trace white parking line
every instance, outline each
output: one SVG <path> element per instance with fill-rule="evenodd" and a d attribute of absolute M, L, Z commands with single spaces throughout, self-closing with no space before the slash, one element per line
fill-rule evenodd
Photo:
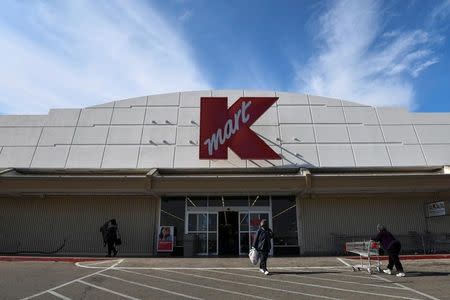
<path fill-rule="evenodd" d="M 373 277 L 376 275 L 370 276 L 368 273 L 367 276 L 361 275 L 357 275 L 342 273 L 337 274 L 333 273 L 328 273 L 327 275 L 343 277 L 347 277 L 358 278 L 365 279 L 371 281 L 376 280 L 378 283 L 378 278 Z M 349 272 L 353 273 L 350 269 Z M 343 270 L 346 271 L 348 270 Z"/>
<path fill-rule="evenodd" d="M 102 287 L 86 282 L 82 280 L 80 280 L 76 281 L 85 285 L 90 286 L 103 291 L 116 295 L 129 299 L 135 300 L 139 300 L 141 299 L 137 298 L 127 295 L 108 289 Z"/>
<path fill-rule="evenodd" d="M 90 262 L 86 262 L 84 263 L 89 263 L 89 265 L 95 266 L 93 265 L 98 265 L 114 262 L 118 260 L 101 260 L 103 261 Z M 76 262 L 75 265 L 81 264 L 83 262 Z"/>
<path fill-rule="evenodd" d="M 120 259 L 114 264 L 99 271 L 93 273 L 73 280 L 44 291 L 33 295 L 28 297 L 23 298 L 23 300 L 26 300 L 34 298 L 50 292 L 60 288 L 71 284 L 78 281 L 101 273 L 109 269 L 113 268 L 119 264 L 124 261 L 124 259 Z"/>
<path fill-rule="evenodd" d="M 394 282 L 390 280 L 381 276 L 377 275 L 373 275 L 373 277 L 375 277 L 381 280 L 389 283 L 393 283 Z"/>
<path fill-rule="evenodd" d="M 209 272 L 213 272 L 222 274 L 226 274 L 236 276 L 240 276 L 249 278 L 253 278 L 263 280 L 269 280 L 272 282 L 290 283 L 293 284 L 313 287 L 325 289 L 336 290 L 353 293 L 363 294 L 370 295 L 381 296 L 393 298 L 404 299 L 418 299 L 416 298 L 415 298 L 400 296 L 386 294 L 369 292 L 349 289 L 340 288 L 321 285 L 313 284 L 298 282 L 283 280 L 279 280 L 272 278 L 265 278 L 260 276 L 256 276 L 240 274 L 213 270 L 209 270 Z"/>
<path fill-rule="evenodd" d="M 336 259 L 344 264 L 349 267 L 351 267 L 351 265 L 342 259 L 340 258 L 336 258 Z"/>
<path fill-rule="evenodd" d="M 425 297 L 429 299 L 438 300 L 440 300 L 437 298 L 432 296 L 414 289 L 408 287 L 399 283 L 395 283 L 392 281 L 388 279 L 386 279 L 378 275 L 372 275 L 375 277 L 387 282 L 393 283 L 395 285 L 409 291 L 416 293 Z M 348 266 L 350 266 L 348 263 L 343 260 L 343 259 L 338 258 L 336 259 L 340 261 L 344 264 Z"/>
<path fill-rule="evenodd" d="M 58 298 L 65 300 L 71 300 L 71 298 L 69 298 L 54 291 L 51 291 L 47 292 Z"/>
<path fill-rule="evenodd" d="M 283 275 L 295 278 L 305 278 L 309 279 L 326 281 L 342 283 L 358 285 L 361 285 L 373 287 L 378 287 L 390 289 L 398 289 L 403 290 L 403 288 L 396 286 L 392 286 L 376 284 L 364 283 L 353 281 L 340 280 L 327 278 L 307 276 L 308 275 L 294 274 L 281 274 Z M 326 274 L 328 273 L 323 273 Z"/>
<path fill-rule="evenodd" d="M 162 277 L 154 275 L 147 274 L 126 270 L 118 270 L 116 271 L 131 273 L 131 274 L 135 274 L 147 277 L 159 279 L 183 284 L 191 286 L 218 291 L 247 297 L 259 299 L 265 299 L 270 300 L 270 298 L 261 297 L 252 295 L 251 294 L 243 293 L 238 292 L 224 289 L 216 288 L 208 286 L 196 284 L 178 280 L 166 278 L 167 277 Z"/>
<path fill-rule="evenodd" d="M 187 298 L 192 299 L 202 300 L 202 298 L 195 297 L 180 293 L 170 291 L 166 289 L 159 288 L 157 287 L 144 284 L 132 281 L 127 280 L 117 277 L 100 273 L 102 274 L 98 274 L 98 275 L 110 278 L 121 281 L 131 284 L 156 290 L 174 295 L 175 295 Z"/>
<path fill-rule="evenodd" d="M 402 284 L 398 283 L 396 283 L 390 280 L 377 275 L 373 275 L 388 282 L 390 282 L 397 286 L 401 287 L 406 290 L 408 290 L 412 292 L 416 293 L 425 297 L 429 299 L 438 300 L 440 299 L 433 296 L 427 294 L 414 289 L 408 287 Z"/>
<path fill-rule="evenodd" d="M 318 295 L 287 290 L 269 287 L 258 285 L 246 283 L 232 281 L 230 280 L 221 279 L 205 276 L 194 274 L 182 272 L 171 270 L 162 270 L 162 271 L 174 273 L 183 275 L 187 276 L 191 276 L 201 278 L 217 281 L 230 283 L 240 285 L 255 287 L 265 289 L 271 290 L 300 295 L 319 298 L 328 299 L 338 299 L 340 298 L 336 298 Z"/>
<path fill-rule="evenodd" d="M 256 267 L 134 267 L 120 266 L 113 269 L 130 270 L 254 270 Z M 324 266 L 302 267 L 292 267 L 286 266 L 288 267 L 275 266 L 270 269 L 343 269 L 346 267 L 338 266 Z M 101 266 L 94 266 L 99 263 L 93 264 L 85 264 L 78 261 L 75 265 L 82 268 L 95 269 L 101 269 L 105 268 Z"/>
<path fill-rule="evenodd" d="M 396 285 L 404 288 L 411 291 L 412 292 L 414 292 L 425 297 L 429 299 L 438 300 L 440 299 L 435 297 L 434 297 L 425 293 L 419 291 L 406 286 L 402 284 L 397 283 L 393 283 Z"/>
<path fill-rule="evenodd" d="M 345 276 L 359 278 L 363 278 L 372 279 L 374 278 L 372 277 L 376 275 L 371 276 L 367 277 L 366 276 L 352 275 L 345 275 Z M 352 267 L 352 265 L 347 262 L 343 259 L 339 258 L 335 258 L 339 261 L 345 265 L 349 267 Z M 380 276 L 379 279 L 382 279 Z M 372 275 L 371 273 L 370 275 Z"/>

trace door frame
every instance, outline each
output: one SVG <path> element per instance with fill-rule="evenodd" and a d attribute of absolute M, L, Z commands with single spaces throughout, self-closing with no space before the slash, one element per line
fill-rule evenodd
<path fill-rule="evenodd" d="M 271 198 L 270 196 L 269 206 L 250 207 L 246 206 L 215 207 L 188 207 L 186 204 L 185 219 L 185 233 L 192 233 L 196 234 L 201 233 L 206 233 L 206 246 L 206 253 L 198 253 L 195 255 L 218 255 L 219 247 L 219 231 L 218 227 L 219 219 L 218 214 L 219 212 L 234 211 L 238 213 L 238 222 L 240 221 L 240 217 L 241 213 L 247 213 L 249 216 L 248 220 L 249 224 L 249 230 L 245 232 L 247 232 L 249 236 L 249 249 L 251 248 L 250 223 L 250 214 L 263 213 L 267 213 L 268 217 L 269 227 L 272 228 L 272 205 Z M 188 224 L 189 214 L 207 214 L 207 232 L 201 231 L 189 231 Z M 215 253 L 209 253 L 209 219 L 210 215 L 215 215 L 216 219 L 216 238 L 217 244 Z M 245 255 L 248 253 L 241 252 L 241 227 L 239 222 L 238 226 L 238 230 L 239 256 Z M 273 256 L 273 244 L 272 248 L 269 254 Z"/>

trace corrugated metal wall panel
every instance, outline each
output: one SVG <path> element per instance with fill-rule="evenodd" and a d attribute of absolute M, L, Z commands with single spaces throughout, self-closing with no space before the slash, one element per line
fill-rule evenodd
<path fill-rule="evenodd" d="M 432 217 L 428 218 L 428 230 L 433 233 L 446 233 L 450 234 L 450 215 L 446 215 L 444 216 Z"/>
<path fill-rule="evenodd" d="M 412 245 L 409 237 L 412 232 L 422 233 L 426 231 L 426 222 L 424 208 L 424 203 L 434 195 L 412 195 L 394 196 L 390 195 L 372 196 L 365 195 L 359 196 L 326 196 L 297 199 L 300 237 L 302 253 L 306 254 L 311 253 L 333 254 L 338 252 L 336 239 L 340 236 L 353 237 L 360 239 L 368 239 L 376 234 L 376 225 L 383 222 L 391 232 L 401 240 L 405 250 Z"/>
<path fill-rule="evenodd" d="M 99 228 L 106 221 L 112 218 L 116 218 L 123 243 L 118 251 L 123 254 L 130 254 L 149 255 L 153 254 L 154 242 L 155 219 L 158 199 L 150 197 L 122 196 L 83 196 L 77 197 L 71 196 L 43 197 L 22 197 L 0 198 L 0 204 L 2 208 L 0 212 L 0 252 L 30 251 L 45 252 L 57 249 L 66 239 L 66 245 L 59 253 L 72 254 L 101 254 L 106 253 Z"/>

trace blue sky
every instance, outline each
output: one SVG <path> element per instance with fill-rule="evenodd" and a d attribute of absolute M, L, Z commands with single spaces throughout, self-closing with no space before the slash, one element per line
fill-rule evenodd
<path fill-rule="evenodd" d="M 176 91 L 206 89 L 249 89 L 287 91 L 334 97 L 374 105 L 403 105 L 414 111 L 450 112 L 450 0 L 410 1 L 278 1 L 258 0 L 236 1 L 178 0 L 156 1 L 7 1 L 0 3 L 0 112 L 6 114 L 45 114 L 51 108 L 82 107 L 130 97 Z"/>

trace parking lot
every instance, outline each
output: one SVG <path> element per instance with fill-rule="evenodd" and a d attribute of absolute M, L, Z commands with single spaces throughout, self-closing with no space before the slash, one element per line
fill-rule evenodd
<path fill-rule="evenodd" d="M 76 263 L 47 261 L 41 262 L 19 261 L 9 262 L 0 260 L 0 282 L 1 298 L 8 299 L 182 299 L 319 299 L 374 299 L 382 297 L 393 299 L 450 299 L 450 259 L 432 260 L 407 260 L 403 262 L 408 276 L 404 278 L 377 273 L 371 275 L 364 271 L 354 273 L 348 265 L 356 262 L 348 258 L 322 257 L 303 257 L 301 258 L 269 258 L 269 269 L 272 273 L 267 276 L 259 272 L 258 268 L 251 265 L 247 258 L 123 258 Z"/>

